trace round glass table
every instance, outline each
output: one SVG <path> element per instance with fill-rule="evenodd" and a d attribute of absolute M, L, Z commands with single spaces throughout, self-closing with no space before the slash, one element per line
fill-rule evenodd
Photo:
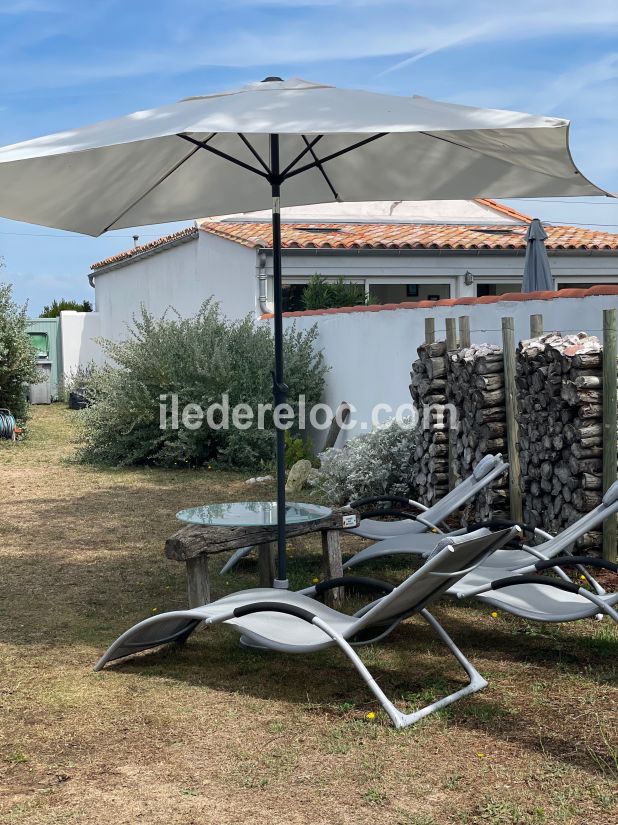
<path fill-rule="evenodd" d="M 245 527 L 273 526 L 277 524 L 277 503 L 272 501 L 251 501 L 245 502 L 210 504 L 181 510 L 176 515 L 177 519 L 187 524 L 232 527 L 240 526 Z M 287 502 L 285 509 L 285 516 L 286 524 L 297 524 L 320 520 L 331 515 L 332 510 L 324 506 L 305 503 Z"/>

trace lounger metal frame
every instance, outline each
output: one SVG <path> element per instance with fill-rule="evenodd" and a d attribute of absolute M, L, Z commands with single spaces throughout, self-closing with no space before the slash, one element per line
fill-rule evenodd
<path fill-rule="evenodd" d="M 485 687 L 487 682 L 456 645 L 440 624 L 427 609 L 427 605 L 437 599 L 456 581 L 481 564 L 486 557 L 517 534 L 517 527 L 493 533 L 484 529 L 465 537 L 443 539 L 443 546 L 423 566 L 400 585 L 352 617 L 332 611 L 304 595 L 274 589 L 256 592 L 269 596 L 251 601 L 251 591 L 246 591 L 247 603 L 225 609 L 226 599 L 245 598 L 242 593 L 193 609 L 166 613 L 151 617 L 129 629 L 116 640 L 96 664 L 95 670 L 101 670 L 109 661 L 165 644 L 182 644 L 201 623 L 210 626 L 230 622 L 258 646 L 282 651 L 303 653 L 335 645 L 346 655 L 396 727 L 403 728 L 452 703 Z M 468 682 L 464 687 L 412 713 L 405 713 L 399 710 L 379 686 L 354 649 L 356 645 L 376 642 L 388 635 L 406 618 L 418 613 L 429 625 L 467 674 Z M 237 621 L 263 612 L 289 615 L 292 621 L 300 619 L 319 629 L 327 638 L 323 641 L 307 643 L 282 642 L 261 636 L 247 623 Z M 325 615 L 348 620 L 345 631 L 341 633 Z M 152 632 L 160 622 L 173 627 L 163 636 L 153 636 Z M 354 639 L 363 630 L 377 631 L 368 639 L 360 642 Z M 341 585 L 341 579 L 321 584 L 321 591 Z M 378 585 L 378 590 L 389 590 L 389 585 Z"/>

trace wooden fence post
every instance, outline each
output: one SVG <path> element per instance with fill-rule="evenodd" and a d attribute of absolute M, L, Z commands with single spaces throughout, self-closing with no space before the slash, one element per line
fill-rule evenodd
<path fill-rule="evenodd" d="M 537 338 L 543 335 L 543 314 L 534 314 L 530 316 L 530 338 Z"/>
<path fill-rule="evenodd" d="M 617 314 L 616 309 L 609 309 L 603 311 L 603 489 L 604 493 L 616 480 L 617 476 L 617 383 L 616 379 L 617 349 Z M 605 520 L 603 528 L 603 559 L 616 563 L 617 558 L 617 529 L 616 514 Z"/>
<path fill-rule="evenodd" d="M 457 332 L 456 319 L 452 318 L 447 318 L 445 322 L 446 326 L 446 338 L 447 352 L 454 351 L 457 347 Z"/>
<path fill-rule="evenodd" d="M 502 320 L 502 329 L 505 393 L 509 471 L 510 511 L 512 520 L 516 522 L 523 522 L 523 512 L 521 482 L 521 470 L 518 449 L 519 436 L 518 430 L 517 396 L 515 379 L 516 365 L 516 357 L 514 327 L 514 318 L 505 316 Z"/>
<path fill-rule="evenodd" d="M 459 326 L 460 346 L 463 348 L 467 348 L 471 346 L 470 321 L 470 316 L 461 316 L 459 319 Z"/>
<path fill-rule="evenodd" d="M 432 317 L 426 317 L 425 320 L 425 344 L 430 344 L 435 342 L 435 319 Z"/>

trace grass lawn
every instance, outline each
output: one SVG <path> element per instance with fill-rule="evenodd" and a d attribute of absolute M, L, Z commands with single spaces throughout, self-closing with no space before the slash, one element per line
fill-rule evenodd
<path fill-rule="evenodd" d="M 163 558 L 163 540 L 176 529 L 175 511 L 201 502 L 265 496 L 243 484 L 245 476 L 208 471 L 102 470 L 71 464 L 74 414 L 57 405 L 35 409 L 27 442 L 0 445 L 0 823 L 146 823 L 152 825 L 363 823 L 398 825 L 508 825 L 518 823 L 609 825 L 618 821 L 618 634 L 608 621 L 552 626 L 533 625 L 472 605 L 439 604 L 434 611 L 491 685 L 488 689 L 400 733 L 392 729 L 346 659 L 335 650 L 295 657 L 240 650 L 236 633 L 225 628 L 197 632 L 184 648 L 151 654 L 96 675 L 90 668 L 118 633 L 153 611 L 185 607 L 184 566 Z M 391 696 L 410 709 L 461 682 L 461 673 L 421 621 L 406 621 L 385 645 L 364 649 L 363 658 Z M 291 585 L 300 587 L 319 574 L 319 541 L 312 537 L 291 545 Z M 257 583 L 256 561 L 248 557 L 234 576 L 214 577 L 215 596 Z M 366 572 L 397 581 L 407 570 L 395 566 Z"/>

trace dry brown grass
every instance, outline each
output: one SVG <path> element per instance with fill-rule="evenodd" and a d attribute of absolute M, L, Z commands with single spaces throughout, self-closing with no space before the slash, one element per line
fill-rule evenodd
<path fill-rule="evenodd" d="M 236 635 L 224 629 L 196 634 L 184 649 L 155 653 L 96 675 L 90 670 L 100 653 L 121 630 L 151 612 L 185 605 L 183 569 L 162 557 L 163 540 L 175 529 L 174 512 L 187 505 L 248 495 L 240 476 L 211 472 L 141 470 L 105 471 L 70 464 L 73 414 L 57 406 L 36 409 L 28 443 L 0 445 L 0 823 L 152 823 L 170 825 L 214 823 L 384 823 L 404 825 L 580 823 L 606 825 L 618 821 L 618 768 L 616 664 L 618 637 L 607 622 L 535 628 L 506 616 L 493 619 L 486 608 L 441 604 L 435 611 L 489 681 L 490 688 L 405 732 L 395 732 L 381 716 L 368 722 L 366 712 L 377 709 L 347 662 L 335 650 L 312 656 L 287 657 L 240 650 Z M 412 707 L 461 677 L 424 626 L 414 620 L 405 623 L 386 645 L 364 649 L 363 657 L 390 694 Z M 292 551 L 293 584 L 299 586 L 320 571 L 316 541 L 296 542 Z M 234 577 L 214 578 L 219 595 L 255 582 L 255 564 L 249 558 Z M 406 571 L 400 565 L 385 572 L 395 580 Z"/>

